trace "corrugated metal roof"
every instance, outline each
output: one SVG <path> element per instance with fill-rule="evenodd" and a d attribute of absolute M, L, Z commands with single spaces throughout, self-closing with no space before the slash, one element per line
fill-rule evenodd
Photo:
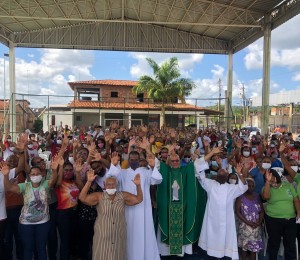
<path fill-rule="evenodd" d="M 300 5 L 299 0 L 207 0 L 183 0 L 179 1 L 171 0 L 158 1 L 154 0 L 112 0 L 82 1 L 66 0 L 62 1 L 52 0 L 35 1 L 29 0 L 3 0 L 0 4 L 0 40 L 6 45 L 10 40 L 17 46 L 93 49 L 180 52 L 226 53 L 234 40 L 234 46 L 238 49 L 239 42 L 245 42 L 242 36 L 252 40 L 258 35 L 265 21 L 265 17 L 272 17 L 267 22 L 271 22 L 276 27 L 300 12 Z M 196 47 L 190 43 L 195 36 L 206 37 L 206 41 L 212 41 L 208 48 L 200 44 Z M 273 17 L 271 13 L 279 4 L 279 15 Z M 253 34 L 248 32 L 254 27 Z M 216 40 L 220 41 L 216 44 L 212 44 Z M 165 36 L 165 40 L 159 40 Z"/>

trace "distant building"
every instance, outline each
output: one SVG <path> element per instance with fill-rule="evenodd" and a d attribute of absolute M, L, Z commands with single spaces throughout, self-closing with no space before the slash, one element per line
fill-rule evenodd
<path fill-rule="evenodd" d="M 300 102 L 300 89 L 296 89 L 298 90 L 293 90 L 270 94 L 269 105 L 272 106 L 284 104 L 288 104 L 292 103 L 299 104 Z M 256 107 L 257 106 L 262 106 L 262 96 L 251 97 L 252 102 L 252 106 Z"/>
<path fill-rule="evenodd" d="M 47 126 L 64 124 L 82 126 L 88 126 L 95 122 L 105 127 L 109 126 L 112 121 L 118 121 L 120 125 L 128 126 L 144 124 L 155 124 L 160 125 L 161 120 L 160 116 L 161 112 L 161 101 L 150 99 L 143 93 L 136 95 L 132 92 L 132 88 L 137 84 L 137 81 L 121 80 L 93 80 L 89 81 L 85 81 L 69 82 L 68 84 L 74 92 L 74 100 L 67 105 L 57 106 L 52 106 L 44 111 L 44 129 L 47 129 Z M 165 104 L 166 110 L 165 117 L 167 126 L 178 127 L 184 126 L 185 118 L 191 116 L 197 118 L 220 114 L 220 112 L 213 110 L 204 108 L 197 105 L 178 103 L 178 99 L 172 99 Z"/>
<path fill-rule="evenodd" d="M 36 118 L 35 114 L 29 106 L 30 102 L 26 100 L 16 100 L 16 132 L 23 132 L 27 129 L 33 130 L 34 124 Z M 9 100 L 6 100 L 0 99 L 0 130 L 5 132 L 10 130 L 10 126 L 9 117 Z M 5 128 L 7 129 L 4 129 L 4 121 L 5 123 Z M 5 117 L 5 122 L 4 120 Z"/>

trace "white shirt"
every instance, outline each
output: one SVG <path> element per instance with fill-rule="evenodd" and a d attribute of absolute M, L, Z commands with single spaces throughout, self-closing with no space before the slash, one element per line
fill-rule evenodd
<path fill-rule="evenodd" d="M 4 176 L 1 172 L 0 175 L 0 220 L 6 219 L 7 218 L 5 202 L 5 195 L 4 180 Z M 10 170 L 9 175 L 9 179 L 11 179 L 15 177 L 15 168 L 14 168 Z"/>

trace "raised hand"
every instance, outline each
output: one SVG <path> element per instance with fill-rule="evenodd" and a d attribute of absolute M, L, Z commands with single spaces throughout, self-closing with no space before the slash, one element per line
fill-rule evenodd
<path fill-rule="evenodd" d="M 155 165 L 155 156 L 152 154 L 148 154 L 147 157 L 147 161 L 149 165 L 149 166 L 153 168 Z"/>
<path fill-rule="evenodd" d="M 95 180 L 96 176 L 94 173 L 94 170 L 93 169 L 89 169 L 87 173 L 87 182 L 90 182 L 91 183 Z"/>
<path fill-rule="evenodd" d="M 5 161 L 2 161 L 0 164 L 0 170 L 4 176 L 8 175 L 10 171 L 10 169 L 8 165 L 7 165 Z"/>
<path fill-rule="evenodd" d="M 81 146 L 78 140 L 77 139 L 75 140 L 74 138 L 73 143 L 73 148 L 79 147 L 78 148 Z"/>
<path fill-rule="evenodd" d="M 119 160 L 119 156 L 117 152 L 113 152 L 111 155 L 111 163 L 116 166 L 118 164 Z"/>
<path fill-rule="evenodd" d="M 56 169 L 57 171 L 58 163 L 58 157 L 56 156 L 52 158 L 51 165 L 50 164 L 51 170 L 55 171 Z"/>
<path fill-rule="evenodd" d="M 87 147 L 87 148 L 89 151 L 89 153 L 91 153 L 96 149 L 95 142 L 90 142 L 90 143 Z"/>
<path fill-rule="evenodd" d="M 154 143 L 155 139 L 155 136 L 153 135 L 151 135 L 149 139 L 150 144 L 151 143 Z"/>
<path fill-rule="evenodd" d="M 62 143 L 63 144 L 67 146 L 69 144 L 69 140 L 67 134 L 65 133 L 63 138 Z"/>
<path fill-rule="evenodd" d="M 238 139 L 236 142 L 236 146 L 237 148 L 241 148 L 243 143 L 242 139 Z"/>
<path fill-rule="evenodd" d="M 130 146 L 128 147 L 131 147 L 136 144 L 135 137 L 132 137 L 130 140 L 128 145 Z"/>
<path fill-rule="evenodd" d="M 105 142 L 109 142 L 111 138 L 110 132 L 105 132 L 104 136 Z"/>
<path fill-rule="evenodd" d="M 134 180 L 132 180 L 133 182 L 136 186 L 139 185 L 140 185 L 140 174 L 136 174 L 134 178 Z"/>
<path fill-rule="evenodd" d="M 86 136 L 87 142 L 91 142 L 93 139 L 92 135 L 89 134 Z"/>
<path fill-rule="evenodd" d="M 79 159 L 75 162 L 75 170 L 76 172 L 80 172 L 81 171 L 83 167 L 82 161 L 83 160 Z"/>
<path fill-rule="evenodd" d="M 240 174 L 242 173 L 243 165 L 242 163 L 238 163 L 234 168 L 237 173 Z"/>
<path fill-rule="evenodd" d="M 272 178 L 272 174 L 268 169 L 265 174 L 266 180 L 266 181 L 271 182 Z"/>
<path fill-rule="evenodd" d="M 209 143 L 210 144 L 208 140 L 204 139 L 203 141 L 203 145 L 206 147 L 209 147 Z"/>
<path fill-rule="evenodd" d="M 218 154 L 222 152 L 223 150 L 223 148 L 214 146 L 212 150 L 213 155 L 214 154 Z"/>
<path fill-rule="evenodd" d="M 61 156 L 58 158 L 58 162 L 59 166 L 63 166 L 65 162 L 63 156 Z"/>
<path fill-rule="evenodd" d="M 287 145 L 285 141 L 282 141 L 280 144 L 279 151 L 280 153 L 284 152 L 284 151 L 287 147 Z"/>

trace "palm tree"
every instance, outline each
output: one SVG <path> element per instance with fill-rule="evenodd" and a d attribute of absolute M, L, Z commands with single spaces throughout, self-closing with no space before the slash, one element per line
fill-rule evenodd
<path fill-rule="evenodd" d="M 178 66 L 178 60 L 176 57 L 172 57 L 169 61 L 165 61 L 160 67 L 156 62 L 150 58 L 146 58 L 153 71 L 153 76 L 144 75 L 140 77 L 138 84 L 132 89 L 135 94 L 142 93 L 147 93 L 148 98 L 151 98 L 162 101 L 161 113 L 162 119 L 162 125 L 166 124 L 165 123 L 165 104 L 169 102 L 175 98 L 177 98 L 182 102 L 180 103 L 185 103 L 185 96 L 190 95 L 192 90 L 196 85 L 190 79 L 184 78 L 180 78 L 180 74 Z"/>

